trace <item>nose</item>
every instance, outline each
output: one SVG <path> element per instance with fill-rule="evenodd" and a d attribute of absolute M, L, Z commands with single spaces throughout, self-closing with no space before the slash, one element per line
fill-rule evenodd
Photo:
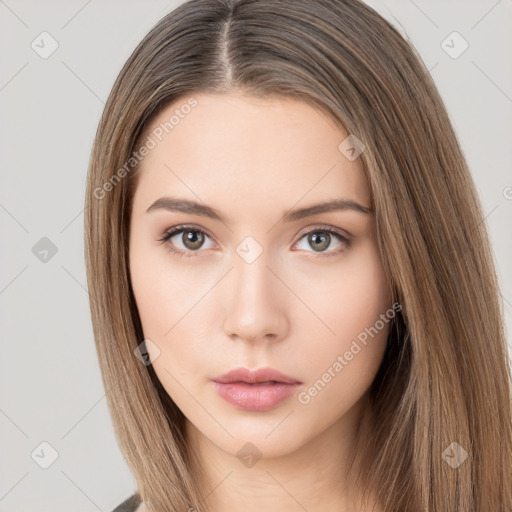
<path fill-rule="evenodd" d="M 233 270 L 227 280 L 228 294 L 229 298 L 224 327 L 226 335 L 234 340 L 240 339 L 255 343 L 259 340 L 277 341 L 286 337 L 289 327 L 288 320 L 285 309 L 286 305 L 285 296 L 286 288 L 277 276 L 278 272 L 268 267 L 269 263 L 265 251 L 255 261 L 248 263 L 236 255 Z"/>

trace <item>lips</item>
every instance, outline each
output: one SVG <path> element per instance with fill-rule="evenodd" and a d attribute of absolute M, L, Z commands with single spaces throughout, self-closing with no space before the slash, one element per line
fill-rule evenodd
<path fill-rule="evenodd" d="M 286 375 L 274 369 L 266 367 L 251 371 L 246 368 L 237 368 L 212 379 L 212 385 L 221 397 L 236 408 L 248 411 L 266 411 L 272 409 L 293 395 L 298 387 L 302 382 Z"/>
<path fill-rule="evenodd" d="M 213 381 L 226 384 L 230 383 L 241 382 L 251 384 L 270 384 L 274 383 L 297 384 L 301 384 L 302 382 L 286 375 L 279 371 L 269 367 L 260 368 L 255 370 L 250 370 L 241 366 L 241 368 L 237 368 L 212 379 Z"/>

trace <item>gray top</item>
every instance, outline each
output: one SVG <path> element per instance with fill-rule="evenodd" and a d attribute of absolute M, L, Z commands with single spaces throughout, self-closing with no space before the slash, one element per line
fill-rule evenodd
<path fill-rule="evenodd" d="M 124 501 L 111 512 L 134 512 L 140 504 L 141 502 L 139 495 L 135 493 Z"/>

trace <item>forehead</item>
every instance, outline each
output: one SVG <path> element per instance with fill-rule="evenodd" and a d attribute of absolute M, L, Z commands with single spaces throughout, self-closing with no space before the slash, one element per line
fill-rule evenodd
<path fill-rule="evenodd" d="M 370 205 L 370 193 L 360 158 L 350 161 L 340 149 L 340 145 L 349 134 L 322 111 L 303 101 L 288 97 L 259 98 L 234 92 L 227 94 L 196 94 L 179 98 L 159 113 L 146 130 L 146 137 L 151 137 L 154 146 L 140 163 L 140 175 L 136 196 L 146 204 L 163 194 L 181 194 L 213 204 L 226 204 L 226 199 L 231 203 L 276 205 L 290 207 L 302 199 L 306 202 L 345 197 Z"/>

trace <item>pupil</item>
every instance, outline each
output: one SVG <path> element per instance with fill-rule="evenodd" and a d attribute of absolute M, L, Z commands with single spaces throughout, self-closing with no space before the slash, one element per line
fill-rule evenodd
<path fill-rule="evenodd" d="M 184 241 L 184 245 L 190 249 L 195 249 L 199 248 L 202 244 L 203 240 L 202 239 L 202 234 L 199 234 L 199 232 L 190 230 L 191 231 L 185 231 L 184 234 L 185 236 Z"/>
<path fill-rule="evenodd" d="M 310 235 L 310 242 L 311 242 L 316 251 L 318 247 L 320 249 L 325 249 L 328 247 L 329 243 L 329 234 L 324 234 L 318 235 L 318 233 L 314 233 Z M 318 239 L 320 239 L 320 245 L 318 245 Z M 315 248 L 315 245 L 317 245 L 317 248 Z"/>

